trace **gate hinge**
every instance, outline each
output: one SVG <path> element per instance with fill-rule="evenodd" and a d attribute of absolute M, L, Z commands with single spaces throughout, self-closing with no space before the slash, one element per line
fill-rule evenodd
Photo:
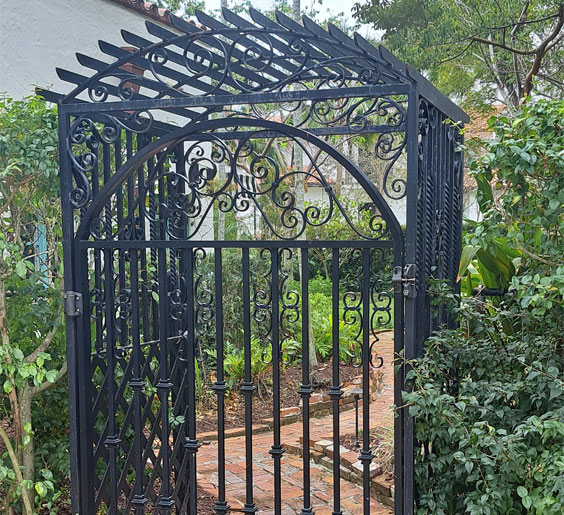
<path fill-rule="evenodd" d="M 417 297 L 416 280 L 417 265 L 413 264 L 406 264 L 403 268 L 400 266 L 394 267 L 392 282 L 394 285 L 394 291 L 397 293 L 403 293 L 404 296 L 408 298 L 413 298 Z"/>
<path fill-rule="evenodd" d="M 83 311 L 83 297 L 81 293 L 73 291 L 67 291 L 63 293 L 64 305 L 64 311 L 67 316 L 72 317 L 77 317 L 81 315 Z"/>

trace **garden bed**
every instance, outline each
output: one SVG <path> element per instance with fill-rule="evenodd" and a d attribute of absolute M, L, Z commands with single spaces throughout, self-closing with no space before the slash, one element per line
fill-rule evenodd
<path fill-rule="evenodd" d="M 299 365 L 281 370 L 280 381 L 280 405 L 282 418 L 294 421 L 301 416 L 301 398 L 297 391 L 301 383 L 301 377 L 302 371 Z M 315 411 L 326 410 L 330 409 L 330 401 L 327 395 L 332 381 L 332 364 L 328 362 L 317 368 L 311 375 L 311 381 L 314 392 L 310 400 L 310 411 L 315 417 Z M 253 398 L 253 425 L 259 425 L 267 423 L 272 420 L 273 407 L 272 386 L 263 384 Z M 245 414 L 245 398 L 237 392 L 233 391 L 227 396 L 225 414 L 225 430 L 232 430 L 244 426 Z M 212 433 L 217 431 L 217 409 L 215 397 L 208 395 L 206 404 L 202 406 L 197 423 L 198 433 L 205 433 L 209 437 Z M 341 385 L 350 385 L 361 382 L 359 375 L 362 371 L 357 367 L 341 363 L 339 372 Z M 380 374 L 378 370 L 374 370 L 372 376 L 372 386 L 377 389 Z"/>

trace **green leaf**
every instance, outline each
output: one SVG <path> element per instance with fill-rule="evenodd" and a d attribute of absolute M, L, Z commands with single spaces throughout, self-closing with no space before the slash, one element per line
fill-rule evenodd
<path fill-rule="evenodd" d="M 524 497 L 528 495 L 528 491 L 525 487 L 521 486 L 518 486 L 517 488 L 517 492 L 519 496 L 523 498 Z"/>
<path fill-rule="evenodd" d="M 26 277 L 27 273 L 27 269 L 26 265 L 24 261 L 18 261 L 15 266 L 15 270 L 18 276 L 22 279 Z"/>
<path fill-rule="evenodd" d="M 35 485 L 35 489 L 39 496 L 42 498 L 47 494 L 47 489 L 44 485 L 43 482 L 36 482 Z"/>
<path fill-rule="evenodd" d="M 461 254 L 460 263 L 458 274 L 458 280 L 460 280 L 465 274 L 471 262 L 474 258 L 478 250 L 478 248 L 470 245 L 466 245 L 463 249 Z"/>
<path fill-rule="evenodd" d="M 13 383 L 9 380 L 7 378 L 4 382 L 3 386 L 4 392 L 8 394 L 12 391 L 13 387 Z"/>
<path fill-rule="evenodd" d="M 56 370 L 49 370 L 48 372 L 47 370 L 45 377 L 46 377 L 46 381 L 52 383 L 56 382 L 58 375 L 58 371 Z"/>

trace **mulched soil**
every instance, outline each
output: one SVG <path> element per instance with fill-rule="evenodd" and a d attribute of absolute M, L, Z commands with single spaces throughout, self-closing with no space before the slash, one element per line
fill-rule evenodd
<path fill-rule="evenodd" d="M 300 366 L 281 369 L 280 382 L 280 404 L 282 408 L 298 406 L 300 397 L 297 391 L 301 383 L 302 371 Z M 252 405 L 253 415 L 253 423 L 260 423 L 272 417 L 273 410 L 272 405 L 272 387 L 271 372 L 263 378 L 258 380 L 258 390 L 253 399 Z M 225 429 L 244 427 L 245 413 L 245 404 L 243 396 L 233 390 L 226 398 Z M 205 396 L 205 402 L 200 405 L 199 416 L 197 420 L 197 432 L 205 432 L 217 430 L 217 420 L 216 397 L 210 389 L 209 394 Z M 331 386 L 332 378 L 332 366 L 330 362 L 320 365 L 311 375 L 311 382 L 315 393 L 326 394 Z M 340 382 L 343 384 L 351 382 L 353 378 L 361 374 L 361 369 L 341 363 L 340 368 Z"/>
<path fill-rule="evenodd" d="M 198 487 L 197 496 L 198 494 L 198 502 L 197 500 L 198 507 L 197 511 L 199 515 L 210 515 L 214 513 L 213 507 L 216 501 L 215 497 L 208 493 L 204 490 Z"/>
<path fill-rule="evenodd" d="M 387 427 L 381 426 L 370 429 L 370 447 L 374 455 L 374 461 L 382 467 L 383 472 L 389 476 L 393 473 L 394 444 L 393 427 Z M 355 447 L 356 435 L 353 433 L 340 436 L 340 441 L 342 446 L 350 450 L 359 451 L 359 447 Z M 359 435 L 360 444 L 362 447 L 362 431 Z"/>

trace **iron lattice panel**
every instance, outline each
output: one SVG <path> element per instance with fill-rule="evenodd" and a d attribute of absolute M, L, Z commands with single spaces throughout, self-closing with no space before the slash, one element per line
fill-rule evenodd
<path fill-rule="evenodd" d="M 444 306 L 431 306 L 430 280 L 444 280 L 456 292 L 461 242 L 463 158 L 461 147 L 463 141 L 459 125 L 454 123 L 437 108 L 425 100 L 421 100 L 419 112 L 419 133 L 418 156 L 419 177 L 417 199 L 417 262 L 418 316 L 417 355 L 421 355 L 425 341 L 433 331 L 442 326 L 452 326 L 453 322 Z"/>

